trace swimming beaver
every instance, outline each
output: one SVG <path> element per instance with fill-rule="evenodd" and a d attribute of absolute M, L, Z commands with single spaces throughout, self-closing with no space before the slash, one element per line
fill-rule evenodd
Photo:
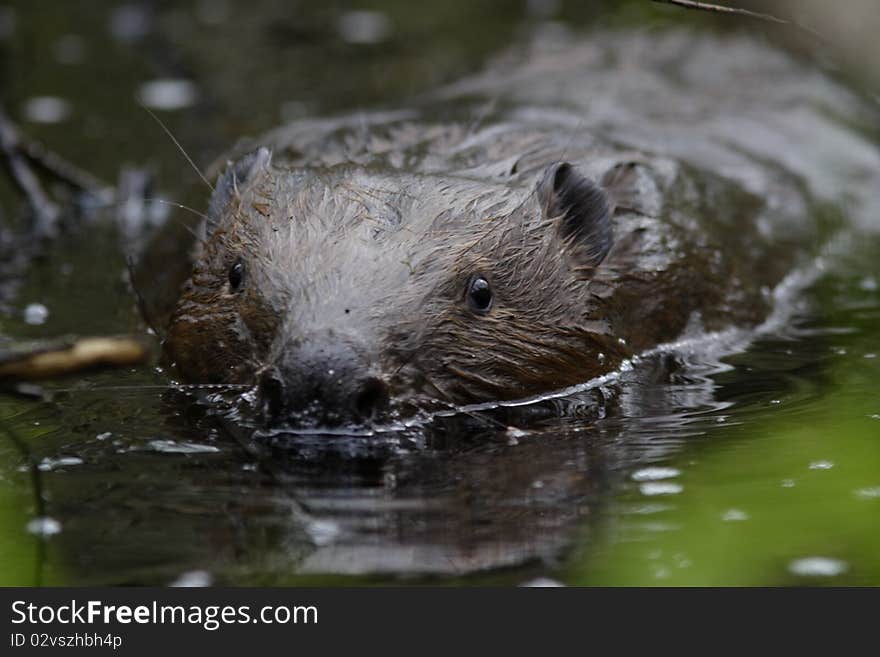
<path fill-rule="evenodd" d="M 825 202 L 834 164 L 858 165 L 844 140 L 813 153 L 809 134 L 846 134 L 822 107 L 852 99 L 845 92 L 781 54 L 746 39 L 719 40 L 675 33 L 652 38 L 614 34 L 562 51 L 537 52 L 434 94 L 411 111 L 299 122 L 257 140 L 220 175 L 207 212 L 191 278 L 184 287 L 169 328 L 165 347 L 189 381 L 254 383 L 272 417 L 311 416 L 322 422 L 369 421 L 394 402 L 430 399 L 445 403 L 518 398 L 579 383 L 619 366 L 624 359 L 684 333 L 756 324 L 771 308 L 770 292 L 816 237 L 816 207 Z"/>

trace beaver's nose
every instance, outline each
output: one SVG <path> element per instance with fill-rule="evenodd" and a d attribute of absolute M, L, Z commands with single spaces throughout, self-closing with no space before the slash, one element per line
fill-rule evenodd
<path fill-rule="evenodd" d="M 263 369 L 258 382 L 258 393 L 269 415 L 276 421 L 297 420 L 298 416 L 332 424 L 375 420 L 390 403 L 390 392 L 388 386 L 369 366 L 368 360 L 352 347 L 345 344 L 336 344 L 331 346 L 301 345 L 285 349 L 276 366 Z"/>

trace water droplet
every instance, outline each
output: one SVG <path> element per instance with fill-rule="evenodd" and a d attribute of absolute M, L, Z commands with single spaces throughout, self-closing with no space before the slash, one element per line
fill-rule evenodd
<path fill-rule="evenodd" d="M 49 517 L 43 517 L 39 518 L 35 518 L 28 522 L 27 527 L 28 532 L 35 535 L 47 537 L 60 533 L 61 529 L 61 523 L 54 519 Z"/>
<path fill-rule="evenodd" d="M 871 292 L 878 290 L 878 284 L 876 279 L 869 276 L 862 279 L 859 284 L 860 289 Z"/>
<path fill-rule="evenodd" d="M 749 519 L 749 515 L 744 511 L 737 509 L 732 508 L 726 511 L 722 516 L 722 520 L 726 522 L 731 522 L 744 521 Z"/>
<path fill-rule="evenodd" d="M 877 356 L 877 354 L 872 352 L 870 353 L 866 353 L 864 356 L 865 359 L 875 359 Z"/>
<path fill-rule="evenodd" d="M 840 575 L 848 570 L 848 565 L 843 561 L 831 558 L 823 557 L 808 557 L 795 560 L 790 563 L 788 568 L 791 573 L 802 576 L 821 576 L 826 577 Z"/>
<path fill-rule="evenodd" d="M 209 572 L 202 570 L 196 570 L 183 573 L 175 580 L 168 585 L 172 587 L 205 587 L 210 586 L 213 582 L 213 577 Z"/>
<path fill-rule="evenodd" d="M 640 489 L 641 494 L 648 496 L 663 495 L 672 495 L 680 493 L 683 491 L 683 486 L 679 484 L 670 482 L 649 482 L 641 484 Z"/>
<path fill-rule="evenodd" d="M 538 489 L 542 489 L 545 485 L 543 481 L 539 480 L 536 480 L 531 484 L 532 488 Z"/>
<path fill-rule="evenodd" d="M 342 39 L 347 42 L 355 44 L 374 44 L 384 41 L 391 35 L 391 24 L 384 13 L 373 11 L 351 11 L 342 15 L 338 21 L 337 28 Z"/>
<path fill-rule="evenodd" d="M 100 441 L 101 441 L 105 440 L 109 438 L 113 435 L 112 432 L 104 432 L 97 435 L 96 434 L 96 439 Z"/>
<path fill-rule="evenodd" d="M 32 325 L 41 325 L 45 323 L 49 315 L 49 311 L 47 307 L 39 303 L 31 303 L 24 309 L 23 316 L 25 323 Z"/>
<path fill-rule="evenodd" d="M 646 467 L 633 473 L 631 477 L 634 481 L 655 481 L 672 478 L 676 477 L 680 475 L 680 470 L 669 467 Z"/>
<path fill-rule="evenodd" d="M 809 463 L 809 469 L 814 470 L 829 470 L 834 467 L 834 463 L 830 461 L 822 460 L 817 461 Z"/>
<path fill-rule="evenodd" d="M 179 110 L 193 105 L 196 101 L 198 94 L 195 86 L 190 80 L 169 78 L 152 80 L 141 85 L 138 96 L 144 105 L 153 109 L 168 111 Z"/>

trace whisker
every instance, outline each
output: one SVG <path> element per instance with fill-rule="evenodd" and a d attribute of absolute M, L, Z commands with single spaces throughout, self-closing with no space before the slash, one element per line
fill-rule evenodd
<path fill-rule="evenodd" d="M 214 188 L 187 153 L 182 146 L 158 116 L 151 110 L 139 99 L 137 99 L 138 104 L 154 119 L 172 141 L 190 165 L 200 178 L 213 192 Z"/>

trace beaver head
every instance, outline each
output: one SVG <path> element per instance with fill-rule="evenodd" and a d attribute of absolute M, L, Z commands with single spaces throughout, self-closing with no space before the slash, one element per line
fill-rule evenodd
<path fill-rule="evenodd" d="M 425 399 L 457 403 L 521 397 L 584 381 L 612 363 L 615 344 L 587 289 L 595 271 L 612 246 L 611 205 L 603 190 L 566 163 L 552 163 L 544 173 L 501 183 L 453 175 L 416 175 L 344 165 L 320 169 L 294 169 L 273 162 L 269 151 L 263 148 L 228 166 L 211 199 L 192 275 L 185 285 L 170 325 L 165 347 L 185 378 L 195 382 L 256 383 L 260 398 L 274 417 L 316 412 L 322 422 L 370 420 L 391 402 Z"/>

